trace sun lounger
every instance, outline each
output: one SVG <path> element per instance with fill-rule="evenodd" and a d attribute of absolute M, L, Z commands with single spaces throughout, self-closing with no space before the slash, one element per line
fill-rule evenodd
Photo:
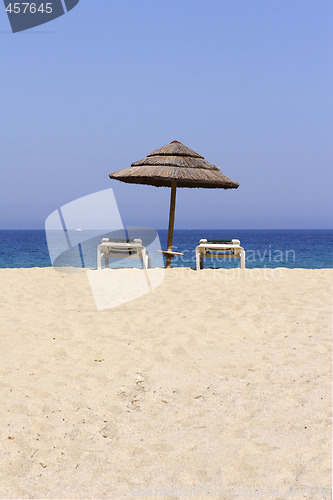
<path fill-rule="evenodd" d="M 138 258 L 142 260 L 142 267 L 146 270 L 149 266 L 149 255 L 145 247 L 142 243 L 142 239 L 138 239 L 128 240 L 103 238 L 102 243 L 98 245 L 97 250 L 97 269 L 102 269 L 102 258 L 104 258 L 105 263 L 105 267 L 109 267 L 109 259 L 112 258 Z"/>
<path fill-rule="evenodd" d="M 196 248 L 196 269 L 198 270 L 203 269 L 203 257 L 217 257 L 222 256 L 234 258 L 240 258 L 241 268 L 244 269 L 245 267 L 245 252 L 244 248 L 240 246 L 240 241 L 236 239 L 228 240 L 213 240 L 201 239 L 198 246 Z"/>

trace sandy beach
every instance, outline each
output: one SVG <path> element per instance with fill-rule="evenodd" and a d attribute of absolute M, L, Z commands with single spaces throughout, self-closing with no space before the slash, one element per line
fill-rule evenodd
<path fill-rule="evenodd" d="M 210 270 L 172 269 L 166 273 L 164 282 L 150 293 L 117 307 L 98 312 L 86 273 L 62 273 L 49 268 L 0 269 L 1 406 L 0 498 L 74 499 L 214 497 L 229 498 L 290 498 L 290 488 L 294 488 L 295 498 L 331 498 L 326 487 L 331 485 L 331 387 L 332 269 L 310 270 L 296 269 Z"/>

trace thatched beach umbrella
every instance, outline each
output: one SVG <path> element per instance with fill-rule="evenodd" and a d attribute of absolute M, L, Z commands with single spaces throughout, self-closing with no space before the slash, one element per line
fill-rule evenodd
<path fill-rule="evenodd" d="M 110 173 L 109 177 L 123 182 L 130 183 L 151 185 L 159 187 L 164 186 L 171 187 L 171 193 L 167 250 L 162 252 L 166 257 L 166 268 L 171 267 L 171 260 L 174 255 L 178 255 L 181 253 L 172 251 L 176 194 L 176 187 L 201 188 L 221 188 L 225 189 L 238 188 L 239 184 L 228 177 L 221 173 L 219 167 L 208 162 L 200 155 L 178 141 L 174 141 L 167 145 L 155 150 L 142 160 L 132 163 L 130 168 Z"/>

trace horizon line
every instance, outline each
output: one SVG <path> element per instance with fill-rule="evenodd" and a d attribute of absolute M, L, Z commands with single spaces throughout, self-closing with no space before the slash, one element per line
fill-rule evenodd
<path fill-rule="evenodd" d="M 270 231 L 279 230 L 298 231 L 307 230 L 312 231 L 329 230 L 333 231 L 333 228 L 329 228 L 325 227 L 321 228 L 221 228 L 215 227 L 217 228 L 175 228 L 174 231 L 208 231 L 212 230 L 229 231 L 242 231 L 246 230 L 251 231 Z M 45 231 L 45 228 L 0 228 L 0 231 Z M 157 231 L 163 230 L 167 231 L 167 228 L 153 228 L 146 226 L 133 226 L 140 228 L 140 227 L 144 228 L 145 227 L 153 229 Z M 89 229 L 85 229 L 82 231 L 91 230 L 96 230 L 94 227 Z M 97 228 L 97 230 L 105 231 L 104 229 Z M 69 229 L 71 232 L 77 229 Z M 107 232 L 114 231 L 111 229 L 106 231 Z M 132 226 L 126 226 L 127 228 Z"/>

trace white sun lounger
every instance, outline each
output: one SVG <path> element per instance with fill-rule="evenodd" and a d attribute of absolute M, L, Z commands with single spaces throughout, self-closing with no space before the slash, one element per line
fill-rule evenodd
<path fill-rule="evenodd" d="M 234 258 L 240 258 L 240 266 L 243 270 L 245 267 L 245 252 L 244 248 L 240 246 L 240 241 L 235 239 L 234 239 L 229 242 L 215 242 L 214 240 L 210 241 L 206 239 L 201 239 L 198 246 L 196 248 L 196 269 L 198 270 L 203 269 L 203 258 L 209 256 L 207 257 L 217 256 L 224 256 Z"/>
<path fill-rule="evenodd" d="M 138 258 L 142 260 L 142 265 L 145 270 L 149 267 L 149 255 L 147 251 L 145 246 L 143 246 L 141 239 L 136 239 L 128 241 L 124 240 L 123 241 L 108 239 L 110 238 L 103 238 L 102 243 L 98 245 L 97 250 L 97 269 L 102 269 L 102 258 L 104 258 L 105 263 L 105 267 L 109 267 L 109 258 Z"/>

